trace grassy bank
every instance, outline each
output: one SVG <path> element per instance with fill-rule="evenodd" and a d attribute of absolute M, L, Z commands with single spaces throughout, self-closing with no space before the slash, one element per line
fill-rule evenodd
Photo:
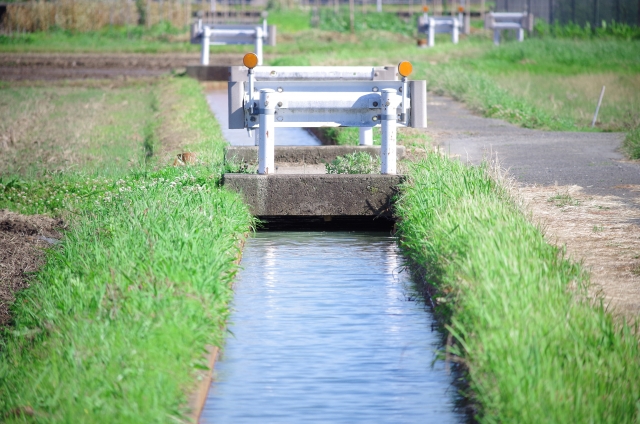
<path fill-rule="evenodd" d="M 455 355 L 466 370 L 470 398 L 479 404 L 479 422 L 607 422 L 612 423 L 637 422 L 639 414 L 640 381 L 638 340 L 628 328 L 616 326 L 601 304 L 588 300 L 585 288 L 589 278 L 579 266 L 564 259 L 560 250 L 547 244 L 539 230 L 530 223 L 510 198 L 508 192 L 489 176 L 486 167 L 469 167 L 434 154 L 414 166 L 397 205 L 403 247 L 414 263 L 421 267 L 429 291 L 453 338 L 453 343 L 446 351 Z"/>
<path fill-rule="evenodd" d="M 144 135 L 151 127 L 155 133 L 154 154 L 136 166 L 103 175 L 89 172 L 90 165 L 42 174 L 15 174 L 0 183 L 0 206 L 25 213 L 38 212 L 64 216 L 68 223 L 65 238 L 47 253 L 47 264 L 33 276 L 31 287 L 19 293 L 13 308 L 14 324 L 2 331 L 0 363 L 0 417 L 7 422 L 165 422 L 185 418 L 187 393 L 194 388 L 194 374 L 203 367 L 204 346 L 222 344 L 239 244 L 253 223 L 247 209 L 236 195 L 219 188 L 223 140 L 196 82 L 184 79 L 172 79 L 137 87 L 144 94 L 150 87 L 156 95 L 149 99 L 147 119 L 155 125 L 141 125 L 133 151 L 147 152 Z M 191 141 L 191 150 L 199 152 L 202 162 L 190 167 L 167 167 L 162 155 L 168 127 Z"/>
<path fill-rule="evenodd" d="M 425 67 L 430 90 L 460 99 L 487 116 L 502 118 L 525 127 L 559 130 L 589 130 L 602 85 L 607 86 L 596 128 L 611 131 L 627 131 L 640 124 L 640 61 L 637 54 L 640 41 L 598 40 L 534 39 L 522 43 L 506 43 L 497 48 L 490 48 L 476 56 Z"/>

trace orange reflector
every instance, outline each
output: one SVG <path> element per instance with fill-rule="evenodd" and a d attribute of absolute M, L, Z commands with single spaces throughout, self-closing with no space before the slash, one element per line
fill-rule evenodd
<path fill-rule="evenodd" d="M 423 6 L 422 9 L 424 13 L 428 12 L 429 11 L 429 7 L 427 6 Z"/>
<path fill-rule="evenodd" d="M 399 63 L 398 68 L 398 73 L 403 77 L 408 77 L 412 72 L 412 64 L 407 61 L 403 61 Z"/>
<path fill-rule="evenodd" d="M 243 58 L 243 63 L 247 68 L 251 69 L 255 68 L 258 64 L 258 58 L 256 54 L 252 53 L 247 53 Z"/>
<path fill-rule="evenodd" d="M 462 13 L 464 12 L 464 8 L 463 6 L 459 6 L 458 9 L 459 12 Z"/>

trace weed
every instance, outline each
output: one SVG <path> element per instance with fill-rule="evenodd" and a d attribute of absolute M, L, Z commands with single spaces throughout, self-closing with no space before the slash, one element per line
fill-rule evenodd
<path fill-rule="evenodd" d="M 328 174 L 366 174 L 379 173 L 380 167 L 380 159 L 378 155 L 374 158 L 365 152 L 354 152 L 343 156 L 339 156 L 329 163 L 325 163 L 326 170 Z"/>
<path fill-rule="evenodd" d="M 580 201 L 572 198 L 568 193 L 562 194 L 557 192 L 557 194 L 548 198 L 547 201 L 553 204 L 558 207 L 573 206 L 578 206 L 580 203 Z"/>
<path fill-rule="evenodd" d="M 593 232 L 596 233 L 602 232 L 604 229 L 604 227 L 602 226 L 594 225 L 592 229 Z"/>
<path fill-rule="evenodd" d="M 224 173 L 244 173 L 248 174 L 255 173 L 257 170 L 250 168 L 249 164 L 245 161 L 241 161 L 234 157 L 229 159 L 225 160 L 224 167 Z"/>
<path fill-rule="evenodd" d="M 640 159 L 640 125 L 627 133 L 625 138 L 623 142 L 622 148 L 631 159 Z"/>

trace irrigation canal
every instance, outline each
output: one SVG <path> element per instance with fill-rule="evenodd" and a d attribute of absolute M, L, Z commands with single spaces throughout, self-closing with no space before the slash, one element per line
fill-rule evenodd
<path fill-rule="evenodd" d="M 438 332 L 433 330 L 433 318 L 420 302 L 410 300 L 411 284 L 395 239 L 384 233 L 324 232 L 257 232 L 245 245 L 241 270 L 236 279 L 233 312 L 229 325 L 230 333 L 215 368 L 215 377 L 201 417 L 201 423 L 429 423 L 463 422 L 466 418 L 454 409 L 455 389 L 442 361 L 433 362 L 439 338 Z"/>

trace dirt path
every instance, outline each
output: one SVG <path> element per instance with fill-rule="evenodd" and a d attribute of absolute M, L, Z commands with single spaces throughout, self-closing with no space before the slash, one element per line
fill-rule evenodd
<path fill-rule="evenodd" d="M 431 96 L 429 100 L 429 132 L 439 146 L 451 155 L 476 164 L 485 159 L 497 159 L 502 167 L 508 169 L 508 174 L 516 180 L 516 190 L 525 202 L 535 222 L 542 227 L 549 242 L 566 248 L 568 254 L 591 270 L 592 290 L 594 294 L 601 292 L 608 306 L 616 313 L 631 319 L 640 318 L 640 163 L 625 160 L 618 150 L 624 135 L 619 133 L 547 132 L 520 128 L 500 120 L 483 118 L 473 114 L 461 104 L 444 97 Z"/>

